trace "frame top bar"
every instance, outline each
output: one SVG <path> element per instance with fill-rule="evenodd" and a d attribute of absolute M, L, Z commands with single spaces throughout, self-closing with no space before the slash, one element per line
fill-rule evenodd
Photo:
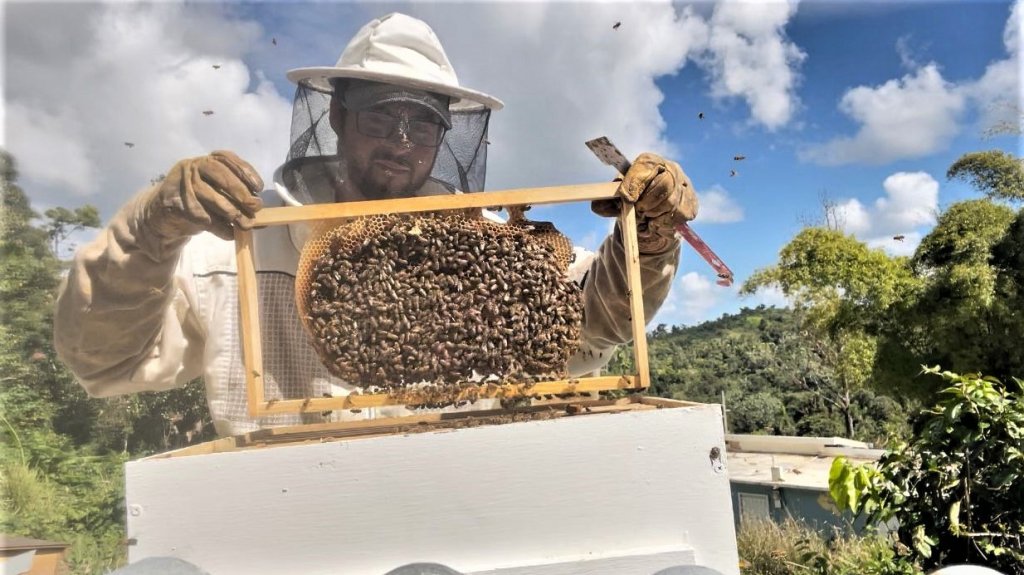
<path fill-rule="evenodd" d="M 315 204 L 306 206 L 266 208 L 255 213 L 254 226 L 278 225 L 298 222 L 375 215 L 503 206 L 534 205 L 575 202 L 617 198 L 618 181 L 604 183 L 519 189 L 500 191 L 352 202 Z"/>

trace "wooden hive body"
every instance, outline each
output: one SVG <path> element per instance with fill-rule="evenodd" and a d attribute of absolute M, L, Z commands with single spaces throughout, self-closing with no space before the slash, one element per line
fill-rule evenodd
<path fill-rule="evenodd" d="M 602 573 L 649 575 L 671 565 L 706 565 L 726 575 L 739 575 L 719 406 L 639 397 L 631 399 L 554 404 L 515 412 L 497 411 L 272 429 L 203 444 L 127 464 L 126 475 L 130 561 L 155 556 L 177 556 L 215 574 L 379 574 L 411 562 L 439 562 L 465 573 L 523 574 Z"/>

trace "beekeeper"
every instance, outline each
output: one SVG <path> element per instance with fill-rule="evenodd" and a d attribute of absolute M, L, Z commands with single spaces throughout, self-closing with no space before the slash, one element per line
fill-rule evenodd
<path fill-rule="evenodd" d="M 486 136 L 490 113 L 503 107 L 499 99 L 461 86 L 436 35 L 425 22 L 397 13 L 370 21 L 351 40 L 335 66 L 289 70 L 288 78 L 297 84 L 290 149 L 285 163 L 275 173 L 272 189 L 266 190 L 253 167 L 226 150 L 177 162 L 160 182 L 142 191 L 122 208 L 95 241 L 79 250 L 57 300 L 55 323 L 56 350 L 88 392 L 95 397 L 171 389 L 202 375 L 214 424 L 220 435 L 243 433 L 262 427 L 301 423 L 321 416 L 289 414 L 252 418 L 247 415 L 245 373 L 240 341 L 233 228 L 251 229 L 253 215 L 264 206 L 295 205 L 481 191 L 486 163 Z M 294 226 L 269 226 L 254 233 L 267 399 L 315 397 L 352 388 L 329 375 L 309 344 L 294 304 L 293 283 L 305 229 Z M 680 248 L 672 226 L 696 217 L 697 202 L 690 182 L 678 165 L 653 154 L 642 154 L 620 184 L 636 200 L 646 318 L 653 317 L 667 295 L 679 260 Z M 606 363 L 616 345 L 631 341 L 623 245 L 617 228 L 591 258 L 578 258 L 576 273 L 583 285 L 585 316 L 580 352 L 569 362 L 570 374 L 588 373 Z M 374 417 L 391 408 L 362 410 L 358 417 Z M 594 205 L 595 212 L 608 211 L 608 206 Z"/>

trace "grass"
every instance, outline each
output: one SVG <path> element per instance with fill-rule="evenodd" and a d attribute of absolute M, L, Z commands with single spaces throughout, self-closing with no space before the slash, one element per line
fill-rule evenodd
<path fill-rule="evenodd" d="M 840 532 L 822 533 L 814 530 L 805 524 L 792 519 L 779 523 L 768 521 L 746 521 L 737 532 L 737 543 L 743 575 L 915 575 L 921 573 L 900 561 L 890 541 L 881 535 L 871 534 L 862 536 L 846 534 Z"/>
<path fill-rule="evenodd" d="M 59 569 L 60 575 L 99 575 L 107 573 L 126 563 L 126 551 L 123 532 L 119 530 L 108 530 L 99 534 L 76 532 L 67 526 L 68 506 L 74 504 L 63 497 L 61 488 L 21 461 L 10 460 L 0 463 L 0 531 L 8 534 L 61 542 L 69 545 Z"/>

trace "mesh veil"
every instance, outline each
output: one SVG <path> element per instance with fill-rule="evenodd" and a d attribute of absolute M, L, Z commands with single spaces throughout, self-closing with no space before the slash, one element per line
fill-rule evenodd
<path fill-rule="evenodd" d="M 452 128 L 447 131 L 440 145 L 430 178 L 452 191 L 475 192 L 483 191 L 485 186 L 487 134 L 490 110 L 484 106 L 463 101 L 451 108 Z M 302 165 L 304 170 L 321 158 L 326 169 L 344 159 L 338 155 L 337 137 L 330 125 L 329 116 L 330 94 L 319 91 L 300 83 L 295 93 L 291 129 L 291 142 L 285 167 Z M 311 198 L 303 198 L 300 189 L 295 197 L 304 203 Z"/>

